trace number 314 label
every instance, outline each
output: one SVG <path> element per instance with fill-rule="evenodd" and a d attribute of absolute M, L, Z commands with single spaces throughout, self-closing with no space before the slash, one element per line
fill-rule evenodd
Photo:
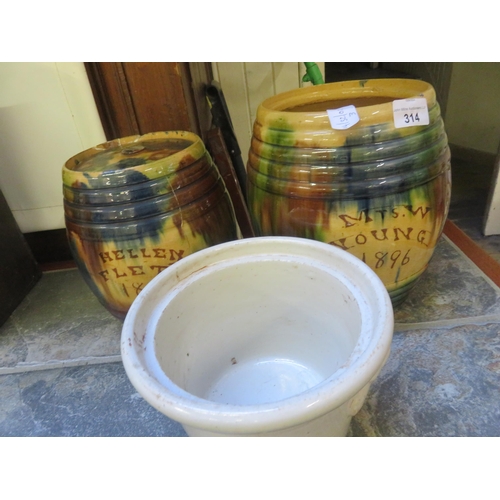
<path fill-rule="evenodd" d="M 428 125 L 429 123 L 429 115 L 427 106 L 427 102 L 425 98 L 413 98 L 409 99 L 393 100 L 393 114 L 395 127 L 399 128 L 415 126 Z"/>

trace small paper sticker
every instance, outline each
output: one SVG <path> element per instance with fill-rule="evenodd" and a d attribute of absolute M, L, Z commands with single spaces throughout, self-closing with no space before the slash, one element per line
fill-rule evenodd
<path fill-rule="evenodd" d="M 327 110 L 327 111 L 332 128 L 337 130 L 341 130 L 349 128 L 359 122 L 359 118 L 358 114 L 354 105 L 351 105 L 332 110 Z"/>
<path fill-rule="evenodd" d="M 429 116 L 426 98 L 420 98 L 402 99 L 393 101 L 393 111 L 394 123 L 396 128 L 402 128 L 406 127 L 428 125 L 429 123 Z"/>

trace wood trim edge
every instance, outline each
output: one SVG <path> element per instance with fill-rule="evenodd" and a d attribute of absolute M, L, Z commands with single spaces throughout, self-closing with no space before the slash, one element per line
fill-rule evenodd
<path fill-rule="evenodd" d="M 498 286 L 500 287 L 500 264 L 496 261 L 482 249 L 468 236 L 457 226 L 449 220 L 446 220 L 443 233 L 483 272 Z"/>
<path fill-rule="evenodd" d="M 139 127 L 138 122 L 126 76 L 121 62 L 107 62 L 103 63 L 91 62 L 84 62 L 85 67 L 91 88 L 105 134 L 107 140 L 139 134 Z"/>

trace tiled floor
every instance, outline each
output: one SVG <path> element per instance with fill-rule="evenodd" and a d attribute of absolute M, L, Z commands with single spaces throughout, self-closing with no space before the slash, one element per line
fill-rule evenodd
<path fill-rule="evenodd" d="M 407 301 L 395 311 L 396 327 L 391 357 L 371 389 L 364 406 L 353 420 L 350 431 L 351 436 L 500 436 L 500 290 L 447 238 L 443 236 L 427 271 L 411 293 Z M 186 436 L 182 427 L 156 411 L 140 397 L 128 381 L 120 360 L 120 338 L 121 322 L 112 317 L 96 300 L 76 270 L 45 272 L 42 279 L 0 330 L 0 436 Z M 449 217 L 473 237 L 480 233 L 486 174 L 462 164 L 463 171 L 454 172 L 453 202 Z M 500 237 L 478 238 L 478 243 L 487 248 L 500 248 Z M 466 188 L 462 189 L 460 179 L 464 180 Z"/>

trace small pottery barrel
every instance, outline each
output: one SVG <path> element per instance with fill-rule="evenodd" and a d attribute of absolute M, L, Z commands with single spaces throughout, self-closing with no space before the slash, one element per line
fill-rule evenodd
<path fill-rule="evenodd" d="M 322 241 L 350 252 L 368 264 L 379 276 L 389 292 L 394 306 L 402 302 L 426 268 L 442 231 L 448 213 L 451 191 L 450 151 L 434 89 L 427 82 L 407 79 L 381 79 L 332 83 L 289 91 L 265 100 L 258 108 L 247 166 L 249 208 L 257 234 L 301 237 Z"/>
<path fill-rule="evenodd" d="M 192 253 L 213 245 L 237 239 L 237 227 L 231 202 L 223 181 L 201 139 L 193 133 L 181 131 L 152 133 L 113 140 L 85 151 L 69 159 L 63 168 L 63 187 L 66 227 L 72 254 L 86 282 L 104 306 L 115 316 L 124 318 L 133 301 L 149 281 L 173 263 Z"/>

